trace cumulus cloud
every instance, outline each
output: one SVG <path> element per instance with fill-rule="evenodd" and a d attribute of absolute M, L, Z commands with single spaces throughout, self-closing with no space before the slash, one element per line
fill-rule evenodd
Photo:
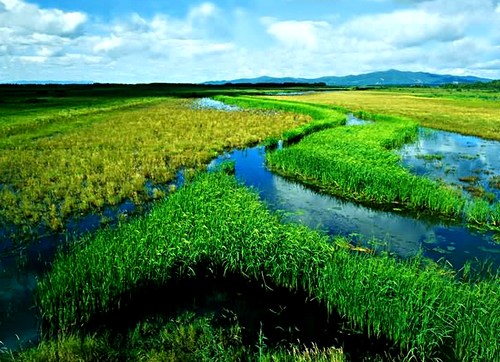
<path fill-rule="evenodd" d="M 420 9 L 415 10 L 408 10 L 396 11 L 391 13 L 359 17 L 343 25 L 341 30 L 345 36 L 352 36 L 358 39 L 365 39 L 373 41 L 380 40 L 396 46 L 416 46 L 428 41 L 452 41 L 461 38 L 464 34 L 463 18 L 457 17 L 447 17 L 437 13 L 430 13 Z"/>
<path fill-rule="evenodd" d="M 323 32 L 330 30 L 327 22 L 309 21 L 281 21 L 271 22 L 263 20 L 268 23 L 267 32 L 273 36 L 286 46 L 295 48 L 299 47 L 313 50 L 318 47 L 319 38 Z"/>
<path fill-rule="evenodd" d="M 221 2 L 219 6 L 208 0 L 187 8 L 183 15 L 173 16 L 164 12 L 149 13 L 128 13 L 104 23 L 82 12 L 68 12 L 57 9 L 46 9 L 22 0 L 0 0 L 0 81 L 20 79 L 87 79 L 106 82 L 201 81 L 266 75 L 316 77 L 326 75 L 354 74 L 391 68 L 436 72 L 469 73 L 481 76 L 500 77 L 500 5 L 498 0 L 363 0 L 367 4 L 376 2 L 377 13 L 345 16 L 335 10 L 315 16 L 288 17 L 279 12 L 262 13 L 252 1 L 234 8 L 232 0 Z M 304 2 L 295 1 L 286 4 L 293 6 Z"/>
<path fill-rule="evenodd" d="M 66 12 L 56 9 L 42 9 L 35 5 L 24 2 L 20 0 L 0 0 L 0 28 L 14 29 L 17 35 L 25 35 L 35 33 L 47 34 L 65 36 L 72 36 L 76 35 L 87 20 L 86 14 L 79 12 Z"/>
<path fill-rule="evenodd" d="M 215 16 L 217 9 L 212 3 L 204 3 L 191 9 L 185 19 L 176 19 L 160 14 L 156 15 L 150 19 L 143 18 L 136 13 L 131 17 L 114 25 L 109 31 L 110 34 L 96 39 L 92 50 L 96 53 L 105 53 L 112 57 L 117 58 L 127 55 L 149 55 L 154 58 L 175 56 L 181 58 L 187 58 L 202 54 L 227 50 L 232 48 L 232 43 L 220 41 L 206 37 L 208 31 L 204 31 L 204 27 L 210 26 L 199 24 Z"/>

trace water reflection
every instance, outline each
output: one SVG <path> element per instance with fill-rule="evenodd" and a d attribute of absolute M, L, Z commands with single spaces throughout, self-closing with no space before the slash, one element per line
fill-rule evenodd
<path fill-rule="evenodd" d="M 417 175 L 422 175 L 467 189 L 471 192 L 490 193 L 490 200 L 500 200 L 500 142 L 448 132 L 421 128 L 419 132 L 419 139 L 414 143 L 403 147 L 401 151 L 402 163 Z"/>
<path fill-rule="evenodd" d="M 373 240 L 377 240 L 377 248 L 386 248 L 403 257 L 415 256 L 422 248 L 424 255 L 436 260 L 445 258 L 457 269 L 461 268 L 467 260 L 491 261 L 496 269 L 500 264 L 500 245 L 493 241 L 492 234 L 475 232 L 461 226 L 447 226 L 436 220 L 424 220 L 395 213 L 377 210 L 316 192 L 272 173 L 265 168 L 264 161 L 265 151 L 264 147 L 256 147 L 251 149 L 237 150 L 220 157 L 211 163 L 210 168 L 224 160 L 232 160 L 236 162 L 235 176 L 246 185 L 254 188 L 273 211 L 284 211 L 285 221 L 294 221 L 333 235 L 339 234 L 353 237 L 359 242 L 373 246 Z"/>

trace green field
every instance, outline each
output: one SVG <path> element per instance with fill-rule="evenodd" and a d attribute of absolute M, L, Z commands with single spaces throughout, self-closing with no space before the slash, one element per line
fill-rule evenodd
<path fill-rule="evenodd" d="M 490 139 L 500 123 L 495 93 L 474 91 L 458 96 L 454 90 L 402 90 L 333 92 L 269 98 L 270 89 L 143 86 L 8 87 L 2 90 L 0 130 L 0 217 L 4 225 L 15 225 L 22 233 L 37 232 L 39 226 L 64 233 L 66 220 L 100 212 L 129 199 L 137 205 L 152 202 L 150 210 L 83 236 L 60 251 L 46 275 L 38 280 L 35 299 L 42 323 L 40 343 L 30 348 L 0 353 L 1 361 L 79 361 L 84 360 L 189 361 L 394 361 L 494 361 L 500 359 L 500 281 L 497 271 L 486 277 L 476 276 L 469 263 L 457 273 L 422 257 L 402 260 L 384 252 L 376 253 L 350 246 L 348 239 L 328 235 L 285 221 L 259 200 L 258 194 L 235 181 L 233 163 L 222 164 L 217 171 L 205 172 L 208 162 L 225 150 L 257 144 L 273 145 L 284 139 L 286 147 L 266 153 L 266 162 L 273 171 L 337 196 L 379 208 L 425 214 L 445 220 L 463 218 L 470 224 L 496 231 L 500 225 L 500 205 L 479 199 L 466 199 L 454 188 L 411 174 L 400 166 L 393 150 L 416 138 L 418 125 L 426 124 L 424 112 L 442 112 L 433 122 L 435 128 L 458 130 L 467 129 Z M 243 109 L 236 112 L 194 108 L 192 98 L 207 95 Z M 375 121 L 361 127 L 344 127 L 347 110 L 359 111 L 356 115 Z M 181 168 L 186 172 L 186 184 L 177 190 L 167 186 Z M 482 127 L 466 123 L 467 113 L 480 110 Z M 445 119 L 457 119 L 458 112 L 465 116 L 448 124 Z M 181 292 L 186 285 L 193 294 Z M 354 337 L 353 346 L 344 341 Z"/>
<path fill-rule="evenodd" d="M 477 136 L 485 138 L 500 140 L 500 121 L 499 117 L 500 109 L 499 94 L 498 90 L 485 91 L 477 90 L 469 90 L 461 92 L 447 89 L 431 88 L 421 88 L 407 89 L 390 89 L 359 91 L 348 91 L 321 93 L 313 93 L 297 96 L 276 96 L 271 98 L 291 101 L 295 101 L 342 107 L 351 111 L 364 111 L 379 114 L 407 117 L 419 122 L 422 126 Z"/>
<path fill-rule="evenodd" d="M 258 201 L 257 195 L 238 185 L 232 177 L 219 173 L 202 174 L 190 184 L 159 204 L 147 215 L 113 230 L 105 230 L 75 246 L 70 254 L 57 259 L 49 276 L 39 283 L 39 302 L 47 335 L 70 335 L 78 333 L 107 315 L 125 307 L 131 298 L 139 298 L 152 288 L 156 290 L 176 279 L 230 275 L 236 274 L 245 280 L 257 280 L 271 290 L 282 286 L 291 292 L 302 291 L 325 307 L 328 312 L 341 314 L 355 327 L 373 336 L 385 336 L 396 343 L 402 354 L 422 358 L 440 357 L 449 360 L 492 360 L 500 354 L 496 332 L 500 327 L 500 307 L 495 297 L 500 291 L 498 281 L 482 281 L 472 284 L 457 281 L 454 276 L 430 264 L 426 266 L 418 260 L 399 262 L 388 256 L 373 256 L 363 253 L 358 254 L 343 247 L 342 239 L 329 244 L 325 236 L 293 224 L 283 224 Z"/>
<path fill-rule="evenodd" d="M 296 128 L 308 122 L 309 117 L 290 113 L 236 112 L 228 114 L 222 111 L 193 109 L 190 100 L 164 97 L 134 98 L 99 98 L 95 101 L 88 97 L 77 96 L 67 98 L 47 97 L 43 106 L 26 104 L 23 98 L 5 99 L 1 106 L 3 117 L 0 122 L 0 221 L 5 225 L 16 225 L 27 234 L 40 225 L 53 230 L 64 229 L 67 218 L 99 211 L 129 199 L 138 204 L 160 198 L 169 190 L 159 187 L 174 178 L 179 169 L 201 169 L 214 157 L 226 149 L 251 145 L 269 138 L 280 138 L 283 131 Z M 145 187 L 148 182 L 153 183 L 149 190 Z"/>

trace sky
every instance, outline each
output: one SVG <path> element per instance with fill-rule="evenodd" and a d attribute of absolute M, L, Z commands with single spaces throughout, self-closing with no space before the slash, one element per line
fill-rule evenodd
<path fill-rule="evenodd" d="M 314 78 L 324 76 L 340 76 L 392 69 L 459 75 L 471 75 L 500 80 L 500 0 L 214 0 L 210 1 L 172 0 L 159 1 L 155 0 L 0 0 L 0 83 L 25 80 L 86 81 L 117 83 L 184 82 L 198 83 L 211 80 L 227 80 L 262 76 Z"/>

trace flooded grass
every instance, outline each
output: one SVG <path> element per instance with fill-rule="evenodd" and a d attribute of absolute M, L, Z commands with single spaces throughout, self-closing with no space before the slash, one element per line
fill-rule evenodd
<path fill-rule="evenodd" d="M 462 97 L 456 97 L 457 93 L 450 94 L 449 90 L 435 89 L 398 89 L 393 91 L 385 90 L 329 92 L 330 93 L 321 92 L 296 96 L 272 97 L 274 99 L 320 104 L 341 107 L 354 111 L 362 110 L 372 113 L 406 117 L 413 119 L 421 125 L 426 127 L 496 140 L 500 140 L 500 106 L 498 100 L 498 92 L 489 93 L 490 97 L 474 97 L 481 92 L 464 92 Z"/>
<path fill-rule="evenodd" d="M 41 225 L 50 230 L 62 230 L 70 217 L 103 211 L 106 207 L 117 205 L 128 199 L 135 204 L 161 198 L 166 191 L 157 186 L 172 180 L 180 168 L 202 168 L 214 157 L 225 149 L 243 146 L 260 142 L 266 138 L 279 136 L 284 130 L 295 128 L 308 122 L 308 117 L 281 112 L 273 114 L 248 111 L 242 112 L 228 112 L 211 109 L 200 110 L 191 108 L 191 101 L 175 99 L 165 99 L 152 103 L 148 102 L 127 108 L 76 117 L 78 126 L 73 125 L 56 134 L 35 139 L 28 138 L 14 148 L 5 146 L 0 148 L 0 219 L 5 225 L 14 224 L 25 234 Z M 64 118 L 61 124 L 70 123 L 71 118 Z M 5 136 L 1 139 L 10 142 L 13 138 Z"/>
<path fill-rule="evenodd" d="M 400 148 L 405 144 L 417 139 L 417 126 L 414 122 L 402 118 L 367 114 L 360 112 L 361 118 L 374 119 L 375 123 L 357 127 L 343 127 L 319 132 L 307 137 L 297 144 L 285 149 L 270 153 L 267 157 L 268 164 L 273 171 L 319 188 L 328 193 L 367 204 L 378 205 L 383 208 L 402 209 L 439 215 L 460 220 L 464 218 L 470 223 L 482 225 L 486 228 L 497 228 L 500 224 L 500 216 L 497 204 L 490 205 L 492 198 L 485 193 L 481 193 L 482 199 L 467 200 L 457 188 L 431 180 L 430 178 L 414 175 L 400 164 L 399 156 L 391 150 Z M 427 163 L 431 157 L 434 162 L 442 162 L 432 154 L 422 161 Z"/>
<path fill-rule="evenodd" d="M 319 132 L 306 138 L 299 143 L 288 148 L 270 153 L 267 157 L 268 165 L 276 172 L 295 177 L 325 189 L 334 194 L 365 203 L 424 211 L 428 210 L 454 217 L 458 216 L 462 202 L 455 191 L 440 187 L 429 180 L 415 177 L 398 165 L 399 158 L 390 150 L 416 137 L 416 124 L 406 120 L 388 117 L 380 117 L 375 123 L 361 127 L 351 128 L 339 128 Z"/>
<path fill-rule="evenodd" d="M 260 283 L 263 288 L 279 287 L 292 291 L 302 291 L 323 305 L 329 313 L 338 313 L 369 336 L 385 336 L 409 356 L 425 359 L 437 357 L 447 360 L 496 360 L 500 355 L 498 339 L 500 307 L 493 296 L 500 292 L 498 279 L 478 281 L 473 284 L 458 281 L 453 274 L 430 264 L 423 264 L 419 259 L 401 262 L 386 256 L 375 256 L 331 244 L 325 236 L 293 224 L 283 224 L 259 201 L 257 195 L 238 185 L 233 178 L 220 173 L 202 174 L 193 182 L 153 208 L 150 214 L 123 225 L 117 229 L 101 231 L 95 236 L 75 245 L 71 254 L 60 256 L 47 276 L 39 284 L 39 301 L 46 335 L 72 333 L 83 328 L 92 321 L 125 308 L 130 296 L 149 286 L 162 286 L 177 279 L 199 276 L 196 270 L 222 270 L 224 274 L 235 274 Z"/>
<path fill-rule="evenodd" d="M 307 135 L 321 130 L 339 126 L 346 123 L 345 115 L 343 110 L 316 104 L 306 104 L 298 102 L 288 101 L 277 101 L 245 96 L 234 97 L 230 96 L 217 96 L 216 99 L 224 102 L 224 103 L 246 108 L 261 110 L 282 111 L 310 116 L 313 121 L 298 127 L 285 131 L 280 138 L 285 142 L 292 143 L 297 141 Z M 272 143 L 268 143 L 270 146 Z"/>
<path fill-rule="evenodd" d="M 405 145 L 400 152 L 402 159 L 402 164 L 416 174 L 421 175 L 450 184 L 454 184 L 468 192 L 468 194 L 477 198 L 481 198 L 489 202 L 494 202 L 500 200 L 500 192 L 489 181 L 495 177 L 500 171 L 500 142 L 436 130 L 420 129 L 418 140 L 411 144 Z M 440 155 L 439 160 L 435 160 L 434 155 Z"/>
<path fill-rule="evenodd" d="M 363 246 L 352 246 L 347 239 L 330 237 L 293 224 L 282 224 L 282 218 L 270 213 L 255 194 L 238 185 L 234 179 L 222 173 L 201 175 L 166 200 L 162 197 L 169 191 L 159 187 L 183 166 L 187 173 L 200 169 L 221 150 L 262 142 L 275 146 L 281 138 L 293 143 L 308 134 L 347 123 L 344 108 L 295 102 L 292 95 L 284 102 L 243 97 L 219 97 L 196 104 L 186 100 L 137 98 L 133 101 L 104 104 L 100 108 L 63 113 L 28 127 L 16 120 L 0 151 L 0 201 L 8 201 L 6 210 L 21 210 L 19 225 L 44 225 L 55 230 L 65 227 L 68 218 L 101 213 L 107 206 L 127 200 L 131 205 L 154 199 L 162 200 L 145 216 L 119 221 L 119 227 L 84 237 L 59 256 L 52 270 L 38 284 L 37 301 L 43 323 L 43 339 L 35 349 L 13 353 L 0 346 L 0 360 L 166 360 L 237 360 L 257 358 L 261 360 L 340 361 L 358 357 L 347 345 L 347 334 L 361 337 L 354 344 L 365 347 L 370 339 L 387 353 L 366 352 L 367 360 L 397 359 L 490 360 L 499 359 L 498 333 L 500 329 L 498 297 L 500 291 L 498 272 L 484 280 L 477 278 L 468 262 L 458 274 L 419 258 L 399 262 L 385 253 L 377 254 Z M 360 171 L 356 157 L 364 157 L 375 170 L 352 184 L 362 184 L 365 189 L 349 189 L 355 201 L 387 203 L 392 210 L 404 209 L 406 199 L 399 199 L 398 188 L 390 192 L 395 202 L 379 191 L 389 184 L 375 173 L 388 169 L 384 177 L 401 186 L 406 179 L 391 168 L 395 158 L 388 152 L 413 138 L 414 123 L 381 116 L 372 124 L 353 121 L 358 127 L 342 127 L 322 132 L 339 132 L 340 139 L 330 138 L 331 149 L 347 148 L 339 159 L 349 160 L 349 170 Z M 261 300 L 268 314 L 280 314 L 288 322 L 252 329 L 227 309 L 225 323 L 221 328 L 219 315 L 204 313 L 164 316 L 168 300 L 183 296 L 186 284 L 196 291 L 206 286 L 208 277 L 220 288 L 215 294 L 195 296 L 196 303 L 221 300 L 245 303 L 252 299 Z M 315 344 L 288 343 L 298 335 L 296 319 L 304 315 L 304 301 L 293 313 L 292 300 L 296 296 L 314 303 L 331 319 L 342 317 L 340 335 L 327 333 L 335 342 Z M 491 204 L 483 194 L 484 202 L 464 203 L 462 211 L 470 222 L 495 227 L 492 210 L 500 216 L 500 205 Z M 428 196 L 428 183 L 420 192 L 419 212 L 425 210 L 448 191 L 450 199 L 429 207 L 456 215 L 455 192 L 445 186 Z M 455 253 L 456 243 L 445 245 L 427 240 L 437 254 Z M 136 320 L 133 313 L 147 314 L 153 300 L 159 300 L 159 314 Z M 259 286 L 248 295 L 227 292 L 248 282 Z M 468 176 L 487 174 L 495 184 L 495 172 L 476 168 Z M 394 121 L 387 134 L 377 129 L 377 124 Z M 36 98 L 30 104 L 43 109 L 46 100 Z M 497 247 L 481 245 L 485 253 L 497 253 Z M 278 306 L 273 304 L 279 290 L 285 299 Z M 235 164 L 223 164 L 226 173 L 234 173 Z M 128 327 L 115 329 L 110 322 L 129 323 Z M 65 185 L 65 178 L 75 174 L 82 177 Z M 68 196 L 71 202 L 66 213 L 61 212 Z M 94 195 L 74 193 L 79 187 Z M 274 344 L 276 334 L 286 344 Z M 450 173 L 458 173 L 451 166 L 443 166 Z M 84 163 L 104 157 L 105 162 Z M 272 295 L 269 300 L 261 296 L 263 291 Z M 200 285 L 188 284 L 198 279 L 204 280 Z M 375 186 L 366 188 L 367 180 L 373 181 Z M 43 206 L 30 210 L 30 203 Z M 358 112 L 360 119 L 372 116 Z M 252 340 L 244 338 L 251 329 Z M 79 209 L 81 199 L 88 206 Z M 32 189 L 38 197 L 29 198 Z M 245 107 L 266 109 L 249 111 Z M 171 288 L 178 282 L 183 288 Z M 362 131 L 367 126 L 373 134 Z M 30 257 L 20 262 L 30 264 Z M 424 161 L 441 162 L 438 158 Z M 128 182 L 138 174 L 136 182 Z"/>
<path fill-rule="evenodd" d="M 318 188 L 305 186 L 292 179 L 280 176 L 270 171 L 265 165 L 266 149 L 268 153 L 271 148 L 258 146 L 249 149 L 235 150 L 220 156 L 209 165 L 209 169 L 229 161 L 235 164 L 234 174 L 240 182 L 258 191 L 260 197 L 272 210 L 280 213 L 286 222 L 295 222 L 334 236 L 342 235 L 349 239 L 352 246 L 370 249 L 377 252 L 389 252 L 404 258 L 413 257 L 422 252 L 424 256 L 451 266 L 457 271 L 470 262 L 474 263 L 474 269 L 482 269 L 482 264 L 491 264 L 493 271 L 500 266 L 500 258 L 495 254 L 489 253 L 479 248 L 498 249 L 493 233 L 480 231 L 465 227 L 461 221 L 446 221 L 435 217 L 401 211 L 385 211 L 375 207 L 366 206 L 321 192 Z M 441 254 L 442 249 L 448 251 L 450 247 L 457 248 L 451 253 Z"/>

